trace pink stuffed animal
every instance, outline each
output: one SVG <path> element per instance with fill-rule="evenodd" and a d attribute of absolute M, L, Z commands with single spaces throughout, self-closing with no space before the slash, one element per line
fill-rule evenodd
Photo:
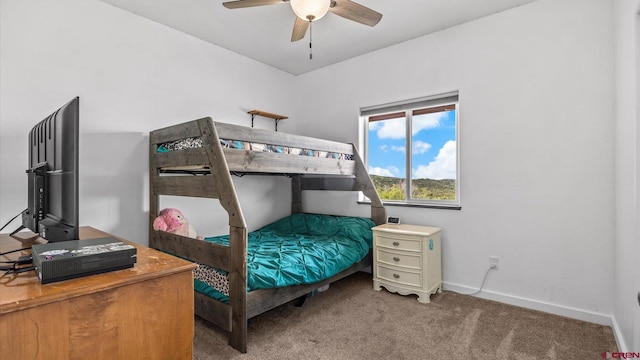
<path fill-rule="evenodd" d="M 153 225 L 154 230 L 163 231 L 183 236 L 199 239 L 203 239 L 203 236 L 197 236 L 194 228 L 193 227 L 184 216 L 180 210 L 173 208 L 166 208 L 161 210 L 158 217 L 154 220 Z"/>

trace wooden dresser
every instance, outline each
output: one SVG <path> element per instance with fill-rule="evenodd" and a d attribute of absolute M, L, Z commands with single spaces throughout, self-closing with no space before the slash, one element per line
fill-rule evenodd
<path fill-rule="evenodd" d="M 374 236 L 373 283 L 374 290 L 379 290 L 383 287 L 392 292 L 396 292 L 403 295 L 418 294 L 418 301 L 422 303 L 429 303 L 431 294 L 442 291 L 441 264 L 441 228 L 402 224 L 398 225 L 392 224 L 384 224 L 372 228 Z"/>
<path fill-rule="evenodd" d="M 42 285 L 33 271 L 15 275 L 0 273 L 0 357 L 7 359 L 191 359 L 194 330 L 194 297 L 192 269 L 196 266 L 189 262 L 143 246 L 121 239 L 137 247 L 137 263 L 132 268 Z M 37 237 L 21 240 L 0 234 L 0 253 L 45 242 Z M 87 239 L 114 236 L 90 227 L 81 227 L 79 239 Z M 14 260 L 24 252 L 0 256 L 3 261 Z"/>

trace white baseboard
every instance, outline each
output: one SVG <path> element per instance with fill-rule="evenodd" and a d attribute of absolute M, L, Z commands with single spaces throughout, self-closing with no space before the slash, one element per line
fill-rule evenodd
<path fill-rule="evenodd" d="M 623 337 L 621 335 L 621 330 L 619 327 L 619 325 L 616 320 L 614 316 L 611 319 L 612 324 L 611 326 L 618 346 L 619 352 L 628 352 L 632 351 L 627 346 L 625 342 Z"/>
<path fill-rule="evenodd" d="M 552 314 L 612 327 L 615 333 L 613 318 L 610 314 L 603 314 L 556 304 L 535 300 L 520 297 L 492 291 L 485 290 L 472 296 L 512 305 L 540 311 Z M 453 291 L 457 293 L 466 294 L 476 293 L 477 289 L 448 282 L 443 282 L 443 290 Z M 616 340 L 618 338 L 616 333 Z"/>

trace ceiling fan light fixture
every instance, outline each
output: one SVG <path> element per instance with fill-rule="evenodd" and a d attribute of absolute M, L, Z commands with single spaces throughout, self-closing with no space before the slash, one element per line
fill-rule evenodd
<path fill-rule="evenodd" d="M 314 21 L 318 20 L 324 16 L 328 11 L 332 0 L 290 0 L 291 7 L 297 16 L 302 19 L 308 21 Z"/>

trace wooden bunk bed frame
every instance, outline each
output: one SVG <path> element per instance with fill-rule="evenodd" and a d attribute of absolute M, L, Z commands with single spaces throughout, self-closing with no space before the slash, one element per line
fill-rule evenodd
<path fill-rule="evenodd" d="M 356 272 L 371 264 L 371 253 L 362 261 L 329 279 L 312 284 L 247 292 L 247 227 L 231 176 L 233 174 L 282 174 L 292 177 L 292 214 L 300 213 L 302 209 L 302 190 L 314 190 L 362 191 L 371 201 L 371 218 L 377 225 L 386 222 L 386 212 L 357 150 L 354 145 L 216 122 L 207 117 L 150 132 L 150 178 L 149 245 L 154 248 L 204 264 L 227 271 L 229 275 L 229 304 L 224 303 L 196 292 L 194 308 L 197 315 L 229 332 L 229 345 L 243 353 L 247 352 L 247 323 L 248 319 L 309 293 L 313 290 Z M 214 198 L 219 200 L 229 217 L 229 247 L 159 231 L 154 230 L 152 225 L 159 212 L 159 195 Z M 353 160 L 335 159 L 267 152 L 223 148 L 219 139 L 226 139 L 350 154 Z M 157 151 L 158 145 L 192 137 L 202 139 L 202 147 L 161 153 Z M 170 177 L 162 175 L 171 171 Z"/>

